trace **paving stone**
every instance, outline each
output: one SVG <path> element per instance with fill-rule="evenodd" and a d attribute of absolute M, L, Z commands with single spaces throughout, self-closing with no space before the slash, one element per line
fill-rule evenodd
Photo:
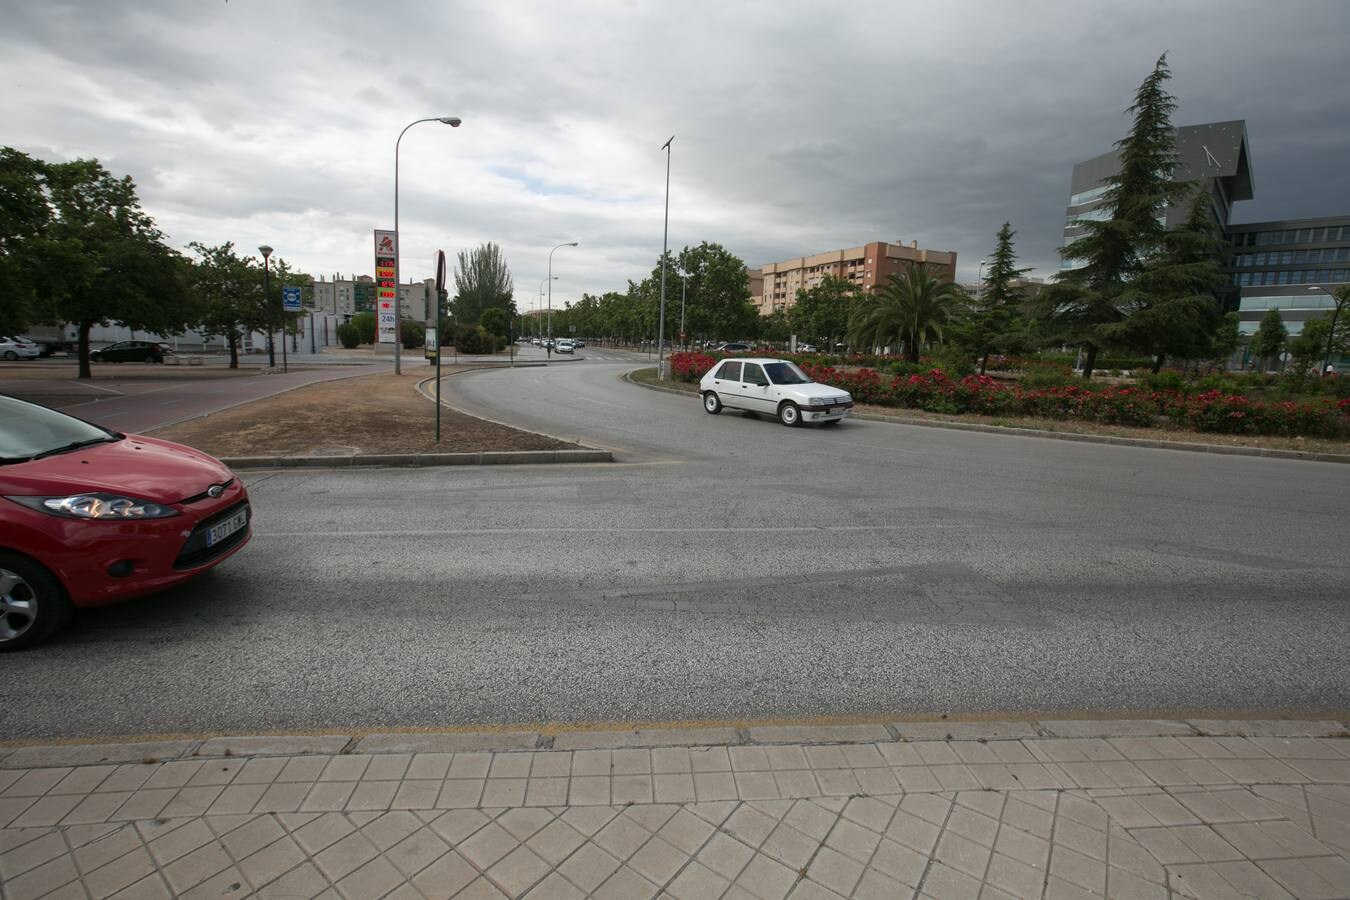
<path fill-rule="evenodd" d="M 692 773 L 731 772 L 729 755 L 727 747 L 715 746 L 698 746 L 689 748 L 689 760 Z"/>
<path fill-rule="evenodd" d="M 859 724 L 855 725 L 815 726 L 759 726 L 748 729 L 751 742 L 761 744 L 814 744 L 847 742 L 860 743 L 889 741 L 893 738 L 883 725 Z"/>
<path fill-rule="evenodd" d="M 215 738 L 204 741 L 195 751 L 195 755 L 201 757 L 231 756 L 236 757 L 277 756 L 292 756 L 308 754 L 318 754 L 331 755 L 339 753 L 351 741 L 349 736 L 331 735 L 327 736 L 248 736 Z"/>
<path fill-rule="evenodd" d="M 551 866 L 528 848 L 521 845 L 490 868 L 487 873 L 490 879 L 512 897 L 519 897 L 535 884 L 543 879 L 551 871 Z"/>
<path fill-rule="evenodd" d="M 160 872 L 176 895 L 181 895 L 215 877 L 226 870 L 232 870 L 232 860 L 218 843 L 211 842 L 160 868 Z M 233 870 L 241 882 L 245 879 L 237 870 Z"/>
<path fill-rule="evenodd" d="M 525 900 L 585 900 L 585 895 L 561 875 L 556 872 L 549 875 L 525 896 Z"/>
<path fill-rule="evenodd" d="M 335 883 L 365 864 L 378 855 L 378 851 L 367 838 L 357 832 L 344 837 L 313 856 L 312 860 L 328 879 Z"/>
<path fill-rule="evenodd" d="M 1064 738 L 1102 738 L 1175 735 L 1186 736 L 1195 735 L 1195 730 L 1184 721 L 1136 719 L 1118 719 L 1114 720 L 1039 720 L 1037 724 L 1047 734 Z"/>
<path fill-rule="evenodd" d="M 1345 736 L 1346 724 L 1330 720 L 1307 721 L 1303 720 L 1248 720 L 1192 719 L 1187 722 L 1203 735 L 1220 735 L 1250 737 L 1324 737 Z"/>
<path fill-rule="evenodd" d="M 979 722 L 932 721 L 928 722 L 896 722 L 890 724 L 899 734 L 902 740 L 910 741 L 933 740 L 949 740 L 972 741 L 979 740 L 998 741 L 1037 737 L 1038 733 L 1033 724 L 1029 722 L 997 721 Z"/>
<path fill-rule="evenodd" d="M 248 880 L 256 888 L 270 883 L 306 860 L 306 854 L 288 835 L 238 862 L 238 866 Z"/>
<path fill-rule="evenodd" d="M 742 871 L 735 883 L 763 900 L 780 900 L 788 895 L 797 880 L 797 872 L 781 863 L 762 855 L 756 854 Z"/>
<path fill-rule="evenodd" d="M 5 896 L 14 900 L 26 900 L 44 896 L 78 879 L 78 873 L 70 857 L 61 856 L 4 882 Z"/>
<path fill-rule="evenodd" d="M 510 732 L 408 733 L 380 733 L 363 736 L 356 743 L 352 752 L 356 754 L 378 754 L 387 753 L 410 754 L 433 753 L 460 753 L 494 751 L 531 750 L 538 746 L 539 736 L 537 732 L 515 731 Z"/>
<path fill-rule="evenodd" d="M 555 736 L 553 746 L 555 750 L 575 750 L 728 745 L 742 743 L 737 730 L 730 728 L 707 728 L 703 729 L 653 729 L 629 731 L 563 732 Z"/>
<path fill-rule="evenodd" d="M 730 772 L 696 772 L 694 776 L 696 798 L 701 802 L 738 799 L 738 795 L 734 780 Z"/>
<path fill-rule="evenodd" d="M 657 894 L 657 887 L 630 868 L 625 866 L 619 868 L 593 895 L 600 900 L 647 900 Z"/>
<path fill-rule="evenodd" d="M 113 744 L 25 747 L 12 750 L 0 761 L 0 769 L 32 769 L 124 763 L 142 763 L 147 759 L 156 761 L 176 759 L 190 752 L 195 745 L 195 741 L 178 740 Z"/>
<path fill-rule="evenodd" d="M 324 891 L 328 886 L 328 882 L 311 863 L 306 862 L 259 890 L 258 897 L 270 900 L 292 900 L 316 896 Z"/>
<path fill-rule="evenodd" d="M 566 877 L 568 881 L 575 885 L 589 896 L 619 868 L 621 861 L 595 844 L 588 843 L 578 850 L 558 867 L 558 872 Z"/>
<path fill-rule="evenodd" d="M 760 851 L 794 870 L 800 870 L 809 863 L 819 847 L 819 843 L 787 825 L 780 825 L 761 843 Z"/>
<path fill-rule="evenodd" d="M 979 880 L 935 860 L 931 865 L 921 886 L 924 895 L 942 900 L 977 900 L 981 884 Z"/>

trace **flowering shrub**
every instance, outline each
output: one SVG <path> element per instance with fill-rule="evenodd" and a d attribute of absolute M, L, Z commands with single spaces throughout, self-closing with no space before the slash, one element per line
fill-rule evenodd
<path fill-rule="evenodd" d="M 977 375 L 954 379 L 938 367 L 919 374 L 885 375 L 870 367 L 847 368 L 805 361 L 799 365 L 814 381 L 847 390 L 857 403 L 919 409 L 935 413 L 1022 416 L 1151 427 L 1167 420 L 1176 426 L 1211 433 L 1292 436 L 1344 437 L 1350 434 L 1350 399 L 1309 402 L 1268 402 L 1213 390 L 1188 395 L 1181 390 L 1149 390 L 1126 386 L 1095 387 L 1079 384 L 1032 387 Z M 720 360 L 702 353 L 676 353 L 671 356 L 672 373 L 677 380 L 696 382 Z"/>
<path fill-rule="evenodd" d="M 720 360 L 705 353 L 693 352 L 677 352 L 670 355 L 671 374 L 675 380 L 696 383 Z"/>

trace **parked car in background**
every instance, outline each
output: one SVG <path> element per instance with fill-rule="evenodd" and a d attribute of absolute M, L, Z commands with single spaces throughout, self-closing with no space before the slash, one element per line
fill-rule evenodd
<path fill-rule="evenodd" d="M 724 360 L 703 376 L 699 384 L 705 410 L 711 414 L 720 413 L 724 407 L 776 416 L 783 425 L 796 426 L 808 421 L 835 426 L 849 414 L 854 405 L 850 394 L 844 390 L 816 383 L 791 361 L 771 358 L 741 358 Z"/>
<path fill-rule="evenodd" d="M 586 347 L 584 340 L 578 339 L 573 339 L 573 344 L 574 348 L 579 349 Z"/>
<path fill-rule="evenodd" d="M 568 339 L 559 339 L 554 346 L 554 351 L 560 353 L 565 353 L 570 354 L 574 353 L 575 346 L 572 340 Z"/>
<path fill-rule="evenodd" d="M 38 344 L 20 337 L 8 336 L 0 336 L 0 359 L 8 360 L 29 359 L 37 359 L 41 354 L 41 349 Z"/>
<path fill-rule="evenodd" d="M 812 344 L 799 344 L 797 348 L 797 352 L 802 353 L 814 353 L 818 352 L 816 346 Z"/>
<path fill-rule="evenodd" d="M 162 363 L 166 356 L 173 355 L 174 351 L 169 345 L 161 342 L 131 341 L 121 341 L 90 352 L 90 360 L 101 362 L 143 362 Z"/>
<path fill-rule="evenodd" d="M 64 625 L 77 607 L 104 605 L 173 586 L 191 579 L 233 555 L 250 539 L 251 512 L 244 484 L 218 460 L 193 448 L 154 438 L 119 433 L 26 401 L 0 395 L 0 651 L 18 649 L 42 641 Z"/>
<path fill-rule="evenodd" d="M 750 344 L 738 342 L 727 342 L 721 344 L 714 348 L 714 352 L 731 353 L 740 353 L 749 352 L 751 349 Z"/>

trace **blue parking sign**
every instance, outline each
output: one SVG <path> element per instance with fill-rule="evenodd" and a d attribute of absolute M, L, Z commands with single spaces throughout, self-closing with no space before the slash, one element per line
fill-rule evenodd
<path fill-rule="evenodd" d="M 301 303 L 301 288 L 297 286 L 287 286 L 282 288 L 282 292 L 283 310 L 287 312 L 300 312 L 302 308 Z"/>

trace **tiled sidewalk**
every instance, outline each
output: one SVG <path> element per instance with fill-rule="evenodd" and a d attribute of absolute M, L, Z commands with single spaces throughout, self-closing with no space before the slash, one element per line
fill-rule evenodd
<path fill-rule="evenodd" d="M 1119 721 L 710 729 L 692 732 L 452 734 L 218 740 L 0 750 L 0 894 L 7 900 L 78 897 L 617 898 L 959 898 L 1350 897 L 1350 741 L 1341 722 L 1155 722 Z"/>

